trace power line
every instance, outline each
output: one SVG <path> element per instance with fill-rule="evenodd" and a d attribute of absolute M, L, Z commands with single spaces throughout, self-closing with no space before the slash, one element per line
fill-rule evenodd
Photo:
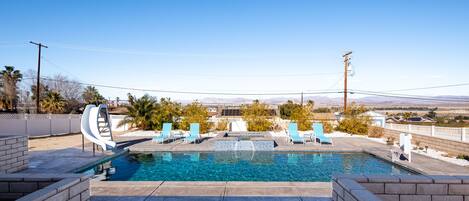
<path fill-rule="evenodd" d="M 248 74 L 242 75 L 228 74 L 230 75 L 224 74 L 174 74 L 170 75 L 173 76 L 180 76 L 195 77 L 193 76 L 202 77 L 223 78 L 239 78 L 254 77 L 259 78 L 257 77 L 267 78 L 272 77 L 276 78 L 283 77 L 311 77 L 315 76 L 334 75 L 338 75 L 343 73 L 341 72 L 324 72 L 320 73 L 311 73 L 291 74 Z"/>
<path fill-rule="evenodd" d="M 59 48 L 73 50 L 78 51 L 97 52 L 111 54 L 128 54 L 132 55 L 153 56 L 178 57 L 199 57 L 222 58 L 250 58 L 263 57 L 268 56 L 266 57 L 289 56 L 311 56 L 308 54 L 302 54 L 298 53 L 292 54 L 273 54 L 261 55 L 245 54 L 247 53 L 241 54 L 237 54 L 229 53 L 225 54 L 221 53 L 194 53 L 166 52 L 150 51 L 130 49 L 115 48 L 99 47 L 91 47 L 72 45 L 68 44 L 52 43 L 48 43 L 54 45 L 54 47 Z"/>
<path fill-rule="evenodd" d="M 42 59 L 53 66 L 54 67 L 61 70 L 66 72 L 68 74 L 75 78 L 77 78 L 77 76 L 76 76 L 72 73 L 59 65 L 47 58 L 43 56 L 41 56 Z"/>
<path fill-rule="evenodd" d="M 408 96 L 422 98 L 438 98 L 438 96 L 431 96 L 417 95 L 411 94 L 413 95 L 408 94 L 394 93 L 389 93 L 376 91 L 358 90 L 351 89 L 352 92 L 359 93 L 361 92 L 366 93 L 382 94 L 386 95 L 397 96 Z M 461 97 L 445 97 L 446 99 L 457 100 L 467 100 L 467 98 Z"/>
<path fill-rule="evenodd" d="M 193 77 L 195 76 L 198 77 L 224 78 L 231 77 L 236 78 L 257 77 L 307 77 L 318 76 L 331 75 L 335 75 L 342 74 L 342 72 L 321 72 L 317 73 L 311 73 L 305 74 L 307 73 L 295 74 L 252 74 L 238 75 L 228 74 L 230 75 L 224 74 L 185 74 L 177 73 L 179 74 L 172 73 L 171 76 Z M 63 67 L 52 61 L 48 58 L 41 56 L 41 58 L 45 60 L 48 63 L 61 70 L 62 70 L 75 77 L 74 74 L 67 70 Z"/>
<path fill-rule="evenodd" d="M 192 91 L 186 91 L 170 90 L 152 89 L 138 88 L 128 87 L 124 87 L 108 85 L 89 83 L 80 82 L 74 81 L 66 81 L 53 79 L 45 77 L 40 78 L 44 80 L 45 80 L 61 82 L 71 82 L 81 84 L 79 85 L 91 86 L 107 88 L 125 90 L 135 91 L 150 92 L 166 93 L 179 94 L 184 94 L 207 95 L 230 95 L 228 96 L 234 95 L 243 96 L 241 95 L 248 96 L 252 95 L 265 96 L 288 95 L 300 95 L 301 91 L 297 92 L 281 93 L 236 93 L 218 92 L 214 92 Z M 314 92 L 306 92 L 303 94 L 326 94 L 341 93 L 338 91 L 318 91 Z M 33 78 L 24 78 L 27 79 L 35 79 Z"/>
<path fill-rule="evenodd" d="M 432 89 L 441 88 L 456 87 L 465 86 L 469 86 L 469 83 L 460 83 L 456 84 L 441 85 L 425 87 L 412 88 L 402 89 L 386 90 L 382 92 L 388 92 L 405 91 L 422 90 Z"/>
<path fill-rule="evenodd" d="M 459 100 L 451 99 L 433 98 L 426 98 L 411 96 L 401 96 L 385 94 L 375 93 L 365 92 L 361 92 L 357 91 L 359 92 L 350 92 L 356 94 L 369 95 L 387 97 L 394 98 L 409 99 L 427 101 L 433 101 L 444 102 L 463 103 L 469 103 L 469 99 L 464 100 L 460 99 Z"/>
<path fill-rule="evenodd" d="M 196 91 L 189 91 L 169 90 L 153 89 L 137 88 L 116 86 L 99 84 L 92 83 L 88 83 L 73 81 L 68 81 L 53 79 L 44 77 L 40 79 L 61 82 L 71 82 L 86 86 L 93 86 L 105 88 L 134 91 L 151 92 L 163 93 L 180 94 L 210 95 L 216 95 L 239 96 L 266 96 L 289 95 L 300 95 L 302 92 L 294 92 L 272 93 L 236 93 L 218 92 Z M 461 99 L 439 98 L 427 96 L 423 96 L 407 94 L 396 94 L 376 92 L 372 91 L 356 90 L 351 90 L 346 93 L 351 94 L 357 94 L 379 96 L 384 97 L 397 98 L 418 100 L 427 101 L 451 102 L 460 103 L 469 103 L 469 99 Z M 345 92 L 340 90 L 330 90 L 318 90 L 316 91 L 308 91 L 303 93 L 306 94 L 312 95 L 317 94 L 336 94 Z M 26 77 L 25 79 L 35 79 Z"/>

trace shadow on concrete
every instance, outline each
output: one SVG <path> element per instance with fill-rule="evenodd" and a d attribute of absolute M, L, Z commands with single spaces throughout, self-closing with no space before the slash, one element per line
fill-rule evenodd
<path fill-rule="evenodd" d="M 144 138 L 142 139 L 129 140 L 118 142 L 117 141 L 117 145 L 116 148 L 118 149 L 122 149 L 126 147 L 132 146 L 132 145 L 147 141 L 149 141 L 152 139 L 150 138 Z"/>

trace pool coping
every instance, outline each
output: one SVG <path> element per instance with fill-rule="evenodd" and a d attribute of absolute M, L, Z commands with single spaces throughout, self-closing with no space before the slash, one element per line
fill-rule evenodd
<path fill-rule="evenodd" d="M 94 161 L 89 163 L 82 166 L 69 171 L 66 173 L 81 173 L 87 169 L 88 169 L 101 163 L 103 163 L 109 161 L 113 159 L 129 152 L 129 148 L 125 148 L 111 155 L 109 155 Z"/>
<path fill-rule="evenodd" d="M 247 181 L 243 182 L 233 181 L 91 181 L 92 197 L 123 196 L 130 198 L 138 197 L 139 199 L 146 200 L 152 197 L 173 198 L 177 200 L 192 200 L 216 200 L 223 200 L 230 197 L 243 199 L 260 197 L 265 199 L 274 197 L 278 200 L 293 198 L 296 200 L 307 200 L 311 198 L 314 200 L 330 200 L 332 192 L 332 182 L 251 182 Z"/>

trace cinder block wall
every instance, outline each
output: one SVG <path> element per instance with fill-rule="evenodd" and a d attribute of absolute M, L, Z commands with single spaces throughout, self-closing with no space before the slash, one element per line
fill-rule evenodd
<path fill-rule="evenodd" d="M 449 176 L 435 175 L 431 176 L 415 175 L 384 176 L 372 175 L 338 175 L 333 177 L 333 201 L 341 200 L 348 201 L 357 200 L 355 201 L 375 200 L 398 201 L 411 201 L 415 200 L 424 201 L 469 201 L 469 176 Z"/>
<path fill-rule="evenodd" d="M 0 137 L 0 173 L 13 173 L 27 168 L 28 164 L 28 136 L 8 136 L 6 137 Z"/>
<path fill-rule="evenodd" d="M 4 174 L 0 174 L 0 200 L 36 201 L 53 201 L 60 200 L 65 201 L 69 200 L 80 201 L 88 201 L 90 198 L 90 190 L 89 192 L 90 181 L 89 176 L 81 174 Z"/>
<path fill-rule="evenodd" d="M 412 137 L 412 144 L 417 144 L 418 141 L 422 147 L 427 146 L 432 149 L 433 149 L 445 152 L 452 155 L 457 155 L 462 154 L 469 155 L 469 143 L 455 141 L 443 139 L 442 138 L 413 134 Z M 399 134 L 404 132 L 400 131 L 392 130 L 388 129 L 384 129 L 384 137 L 388 138 L 389 137 L 394 137 L 397 142 L 399 139 Z"/>

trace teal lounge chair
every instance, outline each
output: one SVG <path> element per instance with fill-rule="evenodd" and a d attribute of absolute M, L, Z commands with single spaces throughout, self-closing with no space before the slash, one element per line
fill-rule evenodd
<path fill-rule="evenodd" d="M 297 123 L 289 123 L 288 130 L 289 137 L 291 142 L 294 143 L 305 143 L 304 139 L 299 135 L 297 127 Z"/>
<path fill-rule="evenodd" d="M 155 142 L 162 143 L 167 140 L 171 138 L 171 135 L 172 123 L 163 123 L 163 128 L 161 134 L 161 135 L 154 137 L 153 140 Z"/>
<path fill-rule="evenodd" d="M 325 136 L 323 131 L 323 127 L 322 123 L 313 123 L 313 130 L 315 139 L 317 139 L 318 140 L 320 144 L 325 143 L 332 144 L 332 139 Z"/>
<path fill-rule="evenodd" d="M 191 123 L 190 126 L 190 132 L 188 137 L 184 138 L 184 141 L 187 143 L 194 143 L 192 142 L 198 143 L 196 142 L 200 139 L 199 128 L 199 123 Z"/>

